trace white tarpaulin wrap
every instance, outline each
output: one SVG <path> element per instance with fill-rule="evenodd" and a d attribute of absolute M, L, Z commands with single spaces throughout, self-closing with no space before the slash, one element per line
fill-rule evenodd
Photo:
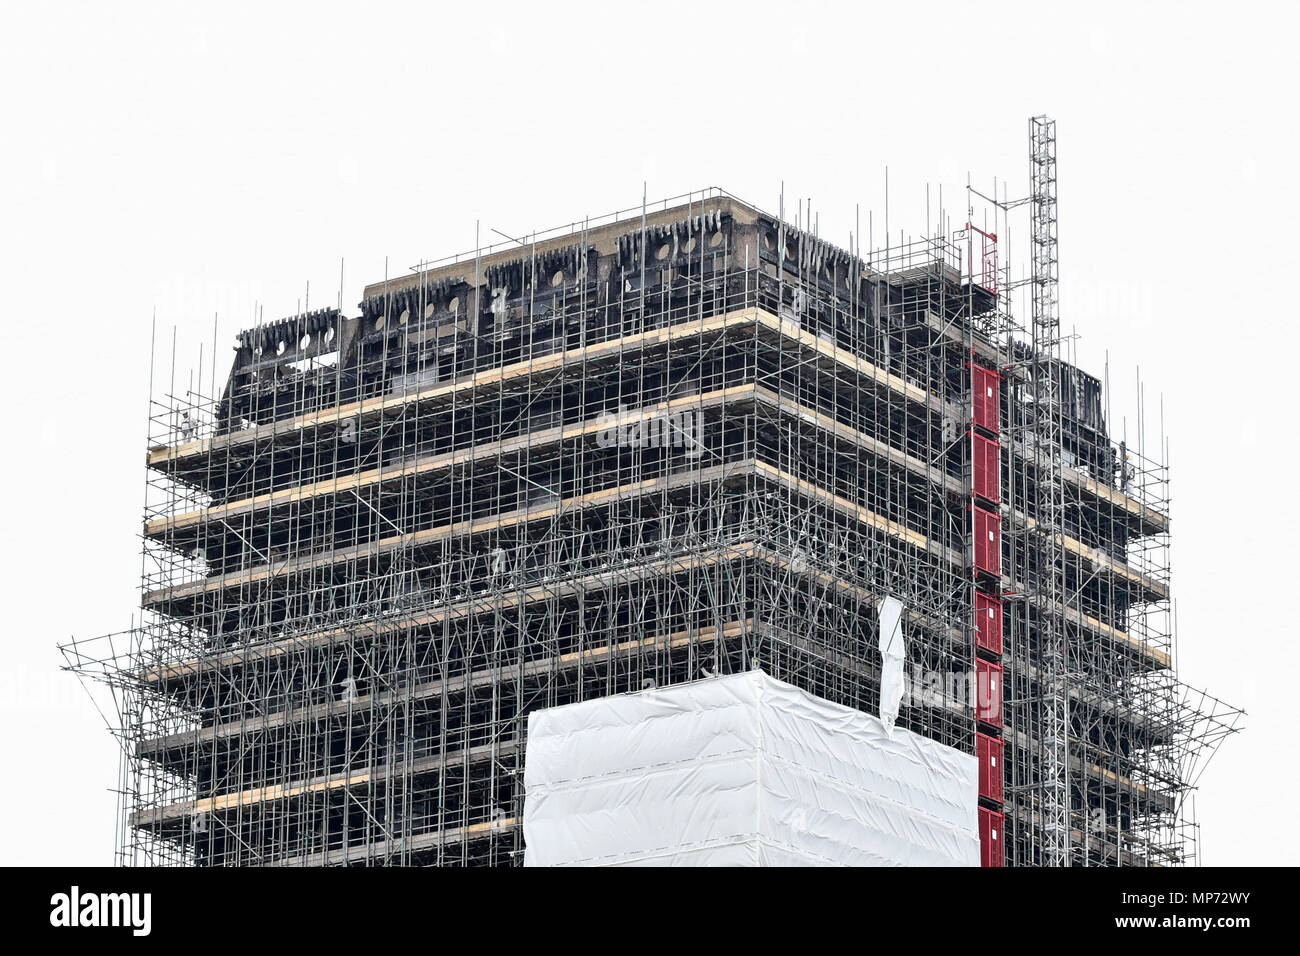
<path fill-rule="evenodd" d="M 525 771 L 525 865 L 979 865 L 976 758 L 899 728 L 890 736 L 877 717 L 820 699 L 757 671 L 537 711 L 529 715 Z"/>
<path fill-rule="evenodd" d="M 891 734 L 899 711 L 904 685 L 903 669 L 906 651 L 902 625 L 903 604 L 897 598 L 885 597 L 878 603 L 878 611 L 880 623 L 879 640 L 879 649 L 882 655 L 882 672 L 879 716 L 885 727 L 887 734 Z"/>

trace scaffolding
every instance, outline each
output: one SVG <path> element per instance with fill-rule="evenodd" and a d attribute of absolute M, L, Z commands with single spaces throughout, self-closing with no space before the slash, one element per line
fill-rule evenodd
<path fill-rule="evenodd" d="M 1065 513 L 1063 449 L 1064 419 L 1060 331 L 1057 296 L 1058 271 L 1056 199 L 1055 124 L 1042 116 L 1030 119 L 1031 219 L 1031 305 L 1032 350 L 1030 362 L 1032 402 L 1027 404 L 1025 440 L 1032 442 L 1036 496 L 1033 596 L 1049 605 L 1068 605 L 1061 534 Z M 1038 743 L 1037 801 L 1042 822 L 1042 863 L 1062 867 L 1070 862 L 1069 726 L 1070 682 L 1067 647 L 1072 643 L 1071 624 L 1062 616 L 1048 614 L 1039 619 L 1037 638 L 1041 675 L 1037 708 L 1041 713 Z"/>
<path fill-rule="evenodd" d="M 367 287 L 357 316 L 323 308 L 243 331 L 225 385 L 151 398 L 141 620 L 125 632 L 65 646 L 69 667 L 113 688 L 123 757 L 119 863 L 141 865 L 508 865 L 522 863 L 523 746 L 528 712 L 540 708 L 759 667 L 820 697 L 872 712 L 879 706 L 878 601 L 897 596 L 907 608 L 909 678 L 899 723 L 970 754 L 991 739 L 1006 747 L 1005 786 L 981 799 L 1005 815 L 1007 863 L 1163 864 L 1192 862 L 1195 833 L 1187 796 L 1206 757 L 1241 714 L 1178 683 L 1172 668 L 1166 467 L 1109 439 L 1097 381 L 1028 340 L 1007 310 L 1010 262 L 998 262 L 996 233 L 936 225 L 924 239 L 844 251 L 822 239 L 803 209 L 792 223 L 715 188 L 432 263 Z M 994 407 L 1004 440 L 981 436 L 975 384 L 991 374 L 1003 384 Z M 976 525 L 990 513 L 1003 529 L 992 571 Z M 1061 425 L 1054 435 L 1041 428 L 1045 386 Z M 994 656 L 984 615 L 991 600 L 1000 608 Z M 990 468 L 1001 500 L 987 500 Z"/>

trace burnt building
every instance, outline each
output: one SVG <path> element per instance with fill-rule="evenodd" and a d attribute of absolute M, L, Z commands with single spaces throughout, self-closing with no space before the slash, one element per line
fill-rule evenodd
<path fill-rule="evenodd" d="M 159 399 L 153 422 L 142 622 L 103 654 L 84 641 L 67 649 L 75 666 L 107 676 L 121 692 L 125 747 L 122 858 L 127 863 L 505 865 L 522 863 L 523 746 L 527 714 L 538 708 L 757 667 L 821 697 L 868 711 L 879 706 L 878 605 L 885 596 L 904 602 L 907 682 L 899 724 L 979 757 L 985 863 L 1167 865 L 1190 861 L 1189 762 L 1231 729 L 1235 712 L 1201 696 L 1194 708 L 1172 669 L 1166 465 L 1109 433 L 1101 381 L 1064 361 L 1042 313 L 1054 292 L 1054 259 L 1038 264 L 1034 326 L 1010 318 L 995 235 L 972 228 L 886 250 L 838 249 L 808 229 L 715 190 L 449 260 L 367 287 L 356 314 L 318 310 L 241 332 L 228 378 L 208 401 Z M 1054 171 L 1034 215 L 1054 219 Z"/>

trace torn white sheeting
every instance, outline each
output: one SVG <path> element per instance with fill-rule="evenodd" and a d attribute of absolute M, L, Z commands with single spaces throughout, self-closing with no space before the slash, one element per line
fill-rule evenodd
<path fill-rule="evenodd" d="M 902 626 L 903 603 L 895 598 L 886 596 L 877 604 L 880 624 L 879 639 L 879 649 L 882 655 L 882 672 L 879 716 L 885 726 L 887 734 L 892 732 L 899 710 L 904 688 L 904 666 L 906 650 Z"/>
<path fill-rule="evenodd" d="M 979 865 L 977 759 L 900 728 L 890 736 L 877 717 L 814 697 L 757 670 L 751 672 L 532 712 L 529 719 L 525 766 L 525 865 Z"/>

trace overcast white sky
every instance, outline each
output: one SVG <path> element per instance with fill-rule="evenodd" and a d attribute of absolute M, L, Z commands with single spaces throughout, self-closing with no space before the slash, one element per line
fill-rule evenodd
<path fill-rule="evenodd" d="M 2 408 L 9 423 L 0 476 L 4 655 L 0 701 L 0 863 L 109 864 L 113 855 L 117 751 L 77 680 L 61 671 L 57 643 L 127 627 L 137 603 L 151 314 L 167 339 L 176 325 L 187 370 L 220 315 L 222 352 L 262 302 L 268 319 L 294 313 L 309 281 L 314 305 L 333 304 L 345 260 L 344 307 L 354 313 L 362 284 L 419 261 L 471 248 L 476 222 L 516 235 L 639 203 L 643 180 L 654 198 L 715 184 L 770 209 L 780 195 L 812 197 L 824 236 L 846 242 L 857 204 L 883 214 L 885 166 L 889 166 L 891 226 L 923 232 L 927 183 L 960 217 L 960 187 L 1007 179 L 1013 197 L 1027 192 L 1026 117 L 1044 111 L 1059 121 L 1062 318 L 1080 332 L 1079 362 L 1098 374 L 1109 352 L 1116 423 L 1139 365 L 1152 420 L 1162 393 L 1173 456 L 1174 576 L 1183 678 L 1249 711 L 1248 731 L 1229 740 L 1202 780 L 1203 859 L 1208 863 L 1300 863 L 1293 830 L 1297 769 L 1295 514 L 1297 118 L 1296 5 L 1096 3 L 1070 16 L 1053 4 L 749 3 L 565 4 L 5 4 L 0 13 L 0 275 L 5 313 Z"/>

